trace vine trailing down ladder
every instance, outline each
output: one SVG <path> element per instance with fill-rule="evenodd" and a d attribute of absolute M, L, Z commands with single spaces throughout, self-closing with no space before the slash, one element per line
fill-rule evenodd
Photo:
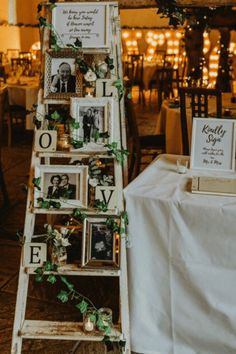
<path fill-rule="evenodd" d="M 126 164 L 127 156 L 124 111 L 120 30 L 118 4 L 114 2 L 58 2 L 51 0 L 38 6 L 38 14 L 41 40 L 43 85 L 40 89 L 39 99 L 35 114 L 35 136 L 31 162 L 24 230 L 21 235 L 23 243 L 13 331 L 11 354 L 22 354 L 23 339 L 60 340 L 77 341 L 70 353 L 75 353 L 81 341 L 103 342 L 109 351 L 114 341 L 122 354 L 130 354 L 129 316 L 126 254 L 128 217 L 125 212 L 122 192 L 123 182 L 127 183 Z M 30 275 L 42 287 L 47 283 L 56 290 L 55 301 L 74 305 L 82 321 L 50 321 L 26 318 L 26 310 Z M 92 300 L 78 288 L 77 277 L 94 277 L 98 281 L 102 277 L 111 277 L 119 282 L 119 302 L 113 305 L 115 309 L 101 305 L 101 299 Z M 114 319 L 113 312 L 118 312 L 118 318 Z M 77 22 L 76 26 L 72 16 L 72 12 Z M 61 90 L 61 81 L 66 82 Z M 97 292 L 94 288 L 92 296 Z"/>

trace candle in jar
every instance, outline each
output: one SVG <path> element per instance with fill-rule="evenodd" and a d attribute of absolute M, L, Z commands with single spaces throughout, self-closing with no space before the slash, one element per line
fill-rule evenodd
<path fill-rule="evenodd" d="M 84 330 L 88 332 L 90 332 L 94 330 L 94 324 L 89 317 L 86 317 L 85 321 L 84 319 Z"/>

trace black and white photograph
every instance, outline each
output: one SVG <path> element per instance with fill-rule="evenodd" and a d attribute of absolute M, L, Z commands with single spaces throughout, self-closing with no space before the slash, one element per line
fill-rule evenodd
<path fill-rule="evenodd" d="M 61 51 L 57 52 L 48 51 L 46 53 L 45 72 L 44 89 L 45 93 L 44 98 L 68 98 L 72 96 L 78 96 L 80 91 L 79 88 L 81 86 L 81 94 L 82 92 L 82 76 L 81 79 L 81 85 L 79 83 L 79 79 L 80 75 L 75 60 L 74 54 L 69 52 L 65 52 Z"/>
<path fill-rule="evenodd" d="M 78 199 L 80 191 L 79 190 L 79 180 L 80 176 L 79 175 L 71 174 L 56 174 L 46 173 L 44 179 L 45 177 L 45 181 L 44 188 L 45 186 L 44 195 L 45 193 L 47 199 L 57 199 L 61 198 L 70 199 Z"/>
<path fill-rule="evenodd" d="M 91 259 L 94 260 L 106 260 L 104 261 L 110 260 L 110 262 L 113 258 L 113 234 L 111 230 L 105 225 L 107 224 L 92 224 L 91 227 Z"/>
<path fill-rule="evenodd" d="M 61 166 L 53 165 L 44 165 L 36 168 L 35 173 L 36 178 L 40 177 L 40 190 L 35 190 L 35 203 L 37 207 L 38 205 L 37 198 L 42 198 L 48 200 L 53 200 L 61 202 L 61 207 L 71 208 L 75 208 L 80 206 L 85 207 L 87 206 L 87 186 L 88 166 L 79 166 L 59 165 Z"/>
<path fill-rule="evenodd" d="M 88 217 L 84 222 L 83 232 L 82 259 L 82 266 L 87 267 L 95 267 L 100 268 L 106 267 L 117 268 L 119 267 L 120 249 L 120 237 L 118 233 L 114 232 L 107 226 L 105 218 L 98 218 Z M 119 218 L 115 221 L 119 222 Z"/>
<path fill-rule="evenodd" d="M 99 99 L 95 98 L 91 99 L 83 98 L 75 98 L 71 97 L 71 115 L 80 125 L 79 129 L 73 130 L 72 137 L 77 140 L 83 141 L 84 145 L 84 150 L 94 150 L 103 148 L 103 145 L 112 141 L 113 132 L 112 125 L 113 99 L 109 98 L 101 98 Z"/>

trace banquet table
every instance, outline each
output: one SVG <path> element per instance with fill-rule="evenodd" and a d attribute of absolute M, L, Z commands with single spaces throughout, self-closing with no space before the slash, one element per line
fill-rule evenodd
<path fill-rule="evenodd" d="M 164 133 L 166 137 L 166 152 L 170 154 L 182 154 L 182 137 L 181 126 L 180 111 L 180 107 L 169 106 L 169 102 L 165 99 L 162 104 L 160 113 L 158 116 L 156 128 L 156 133 Z M 231 102 L 232 93 L 222 93 L 222 110 L 224 114 L 224 108 L 230 108 L 231 112 L 234 119 L 236 118 L 236 103 Z M 190 109 L 190 100 L 188 106 L 187 115 L 189 131 L 189 141 L 191 141 L 191 133 L 192 119 Z M 209 103 L 209 110 L 211 115 L 214 115 L 213 98 Z M 229 119 L 230 117 L 224 117 Z"/>
<path fill-rule="evenodd" d="M 39 88 L 39 84 L 37 80 L 33 78 L 32 79 L 28 79 L 22 80 L 20 84 L 14 83 L 12 81 L 8 81 L 7 83 L 9 99 L 9 103 L 12 105 L 19 105 L 23 106 L 28 110 L 32 110 L 33 105 L 37 103 L 37 100 Z M 26 118 L 26 129 L 34 129 L 33 120 L 32 114 L 28 114 Z"/>
<path fill-rule="evenodd" d="M 198 194 L 190 193 L 191 176 L 212 175 L 212 172 L 188 170 L 186 174 L 177 174 L 176 169 L 176 161 L 179 155 L 162 155 L 144 170 L 124 191 L 129 219 L 128 233 L 130 240 L 130 247 L 128 251 L 128 270 L 130 309 L 131 349 L 135 352 L 145 354 L 217 354 L 236 353 L 236 244 L 235 239 L 236 197 Z M 214 172 L 214 176 L 229 177 L 236 179 L 236 173 Z"/>

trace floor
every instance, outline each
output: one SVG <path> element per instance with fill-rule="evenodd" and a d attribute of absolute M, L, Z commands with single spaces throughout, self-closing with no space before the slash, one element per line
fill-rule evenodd
<path fill-rule="evenodd" d="M 10 354 L 11 338 L 14 315 L 17 286 L 17 282 L 21 248 L 16 235 L 18 231 L 22 231 L 24 226 L 25 209 L 27 192 L 28 174 L 30 164 L 32 140 L 32 132 L 27 132 L 21 131 L 15 136 L 13 147 L 9 148 L 6 145 L 6 141 L 3 141 L 2 156 L 2 160 L 7 187 L 10 199 L 10 208 L 3 208 L 1 196 L 0 197 L 0 247 L 1 251 L 0 274 L 0 354 Z M 78 312 L 71 306 L 61 304 L 55 301 L 55 297 L 49 288 L 42 291 L 41 285 L 36 284 L 33 280 L 30 283 L 30 288 L 27 306 L 27 318 L 72 320 L 78 319 Z M 77 350 L 75 347 L 75 343 L 66 341 L 57 341 L 25 340 L 22 353 L 27 354 L 33 353 L 38 354 L 96 354 L 106 353 L 105 346 L 101 343 L 82 343 Z M 141 134 L 150 134 L 154 132 L 157 118 L 156 109 L 156 97 L 153 93 L 152 102 L 149 101 L 148 95 L 146 95 L 146 105 L 138 104 L 137 93 L 135 91 L 133 100 L 139 121 L 139 127 Z M 106 305 L 109 306 L 109 301 L 113 301 L 115 297 L 116 284 L 110 283 L 108 278 L 99 290 L 96 285 L 96 296 L 94 300 L 107 297 L 107 289 L 109 289 L 110 299 Z M 89 292 L 94 286 L 89 279 L 84 279 L 80 286 Z M 110 353 L 119 353 L 116 348 Z"/>

